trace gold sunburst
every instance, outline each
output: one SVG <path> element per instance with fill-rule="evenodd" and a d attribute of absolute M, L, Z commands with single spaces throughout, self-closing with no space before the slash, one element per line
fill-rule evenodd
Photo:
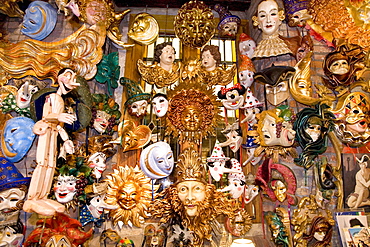
<path fill-rule="evenodd" d="M 107 175 L 108 186 L 106 202 L 111 205 L 118 205 L 118 208 L 111 211 L 109 216 L 112 218 L 114 226 L 120 221 L 127 225 L 131 222 L 139 228 L 144 221 L 144 218 L 148 218 L 147 210 L 151 201 L 151 180 L 137 167 L 134 168 L 126 166 L 120 166 L 119 168 L 114 170 L 112 174 Z"/>

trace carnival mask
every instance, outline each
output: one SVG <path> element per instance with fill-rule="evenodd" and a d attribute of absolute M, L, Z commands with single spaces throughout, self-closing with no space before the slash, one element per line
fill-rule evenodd
<path fill-rule="evenodd" d="M 141 169 L 144 173 L 144 174 L 153 179 L 159 179 L 167 177 L 171 174 L 174 166 L 174 160 L 173 153 L 171 149 L 170 145 L 164 142 L 157 142 L 145 148 L 142 152 L 140 158 L 140 163 Z"/>
<path fill-rule="evenodd" d="M 198 107 L 190 105 L 184 109 L 181 115 L 182 116 L 181 121 L 181 122 L 185 130 L 190 131 L 197 131 L 200 126 L 201 126 L 203 119 L 202 113 L 200 111 Z"/>
<path fill-rule="evenodd" d="M 138 100 L 140 101 L 133 102 L 130 106 L 130 112 L 129 110 L 130 115 L 138 117 L 142 117 L 146 115 L 147 107 L 148 105 L 148 101 L 146 100 Z"/>
<path fill-rule="evenodd" d="M 183 45 L 188 46 L 195 48 L 201 47 L 205 45 L 214 35 L 216 24 L 214 20 L 214 16 L 211 9 L 202 2 L 200 1 L 191 1 L 186 3 L 179 9 L 178 13 L 175 17 L 174 25 L 175 29 L 175 35 L 179 38 Z"/>
<path fill-rule="evenodd" d="M 241 197 L 244 191 L 245 185 L 245 177 L 243 181 L 242 177 L 238 178 L 233 178 L 229 176 L 228 180 L 229 184 L 225 188 L 221 190 L 222 192 L 229 191 L 230 195 L 231 193 L 232 198 L 236 199 Z"/>
<path fill-rule="evenodd" d="M 105 194 L 98 195 L 94 197 L 93 198 L 90 202 L 90 205 L 88 205 L 88 208 L 91 213 L 93 217 L 97 219 L 101 217 L 101 216 L 104 212 L 104 209 L 115 209 L 119 206 L 115 205 L 110 205 L 105 202 L 105 200 L 106 194 L 104 193 Z"/>
<path fill-rule="evenodd" d="M 255 165 L 259 163 L 264 156 L 263 154 L 260 155 L 256 157 L 255 158 L 254 153 L 256 149 L 257 148 L 247 148 L 246 150 L 247 154 L 247 158 L 248 157 L 244 163 L 243 161 L 243 166 L 247 165 L 249 162 L 253 165 Z"/>
<path fill-rule="evenodd" d="M 225 132 L 223 131 L 227 139 L 227 141 L 220 143 L 220 147 L 222 147 L 229 146 L 231 150 L 235 153 L 238 151 L 243 141 L 243 139 L 241 135 L 241 130 L 237 129 L 232 129 Z M 239 127 L 238 124 L 237 127 Z"/>
<path fill-rule="evenodd" d="M 191 217 L 196 216 L 198 211 L 198 204 L 203 202 L 206 197 L 206 187 L 204 183 L 197 181 L 185 181 L 177 184 L 177 186 L 178 196 L 184 207 L 187 215 Z"/>
<path fill-rule="evenodd" d="M 16 224 L 18 220 L 19 215 L 20 211 L 22 208 L 22 204 L 26 194 L 26 192 L 18 188 L 12 188 L 10 189 L 1 191 L 0 194 L 0 226 Z"/>
<path fill-rule="evenodd" d="M 258 195 L 259 191 L 258 186 L 251 184 L 249 185 L 245 185 L 245 189 L 244 202 L 247 204 L 253 201 L 254 198 Z"/>
<path fill-rule="evenodd" d="M 273 180 L 271 183 L 271 187 L 278 201 L 282 202 L 285 201 L 285 200 L 287 196 L 287 188 L 285 184 L 280 180 Z"/>
<path fill-rule="evenodd" d="M 216 68 L 217 64 L 217 61 L 213 58 L 215 57 L 211 54 L 210 50 L 205 50 L 207 51 L 202 52 L 202 65 L 206 70 L 207 71 L 212 71 Z"/>
<path fill-rule="evenodd" d="M 145 238 L 145 245 L 142 246 L 145 247 L 162 247 L 164 246 L 164 242 L 166 235 L 166 228 L 163 226 L 161 226 L 157 231 L 153 224 L 150 224 L 146 226 L 144 230 Z"/>
<path fill-rule="evenodd" d="M 254 51 L 256 48 L 256 42 L 250 37 L 247 34 L 243 33 L 242 33 L 239 38 L 239 51 L 241 55 L 244 55 L 250 58 L 253 58 L 254 52 Z"/>
<path fill-rule="evenodd" d="M 92 173 L 98 181 L 101 178 L 103 173 L 106 169 L 106 158 L 107 158 L 105 154 L 101 152 L 96 152 L 90 156 L 88 160 L 89 166 L 91 169 L 92 167 Z"/>
<path fill-rule="evenodd" d="M 16 96 L 16 102 L 18 107 L 24 109 L 24 108 L 28 108 L 30 105 L 31 98 L 33 94 L 37 92 L 39 90 L 37 86 L 35 85 L 29 85 L 29 81 L 26 81 L 19 89 Z"/>
<path fill-rule="evenodd" d="M 249 88 L 251 86 L 254 81 L 254 72 L 250 70 L 242 70 L 244 71 L 240 71 L 238 75 L 239 76 L 239 80 L 240 84 L 244 86 L 245 88 Z"/>
<path fill-rule="evenodd" d="M 272 35 L 277 33 L 282 22 L 282 18 L 284 18 L 279 11 L 278 6 L 278 4 L 273 0 L 265 0 L 267 1 L 262 1 L 258 6 L 257 14 L 258 28 L 261 29 L 264 34 L 268 35 Z"/>
<path fill-rule="evenodd" d="M 294 75 L 295 69 L 289 66 L 273 66 L 263 70 L 260 72 L 256 73 L 254 77 L 255 81 L 259 82 L 265 85 L 266 95 L 267 100 L 270 104 L 274 105 L 278 105 L 284 101 L 289 97 L 289 82 L 290 78 Z"/>
<path fill-rule="evenodd" d="M 310 16 L 307 9 L 303 9 L 298 11 L 297 11 L 290 15 L 289 16 L 289 25 L 293 27 L 294 26 L 304 27 L 306 25 L 306 21 L 311 18 L 311 14 Z M 297 1 L 297 5 L 299 4 Z"/>
<path fill-rule="evenodd" d="M 222 87 L 220 91 L 218 92 L 218 96 L 222 101 L 223 104 L 226 109 L 231 110 L 236 110 L 240 108 L 244 103 L 244 98 L 243 94 L 245 93 L 245 87 L 239 84 L 236 84 L 236 85 L 230 88 L 226 88 Z"/>
<path fill-rule="evenodd" d="M 73 176 L 59 175 L 53 189 L 54 189 L 54 194 L 56 198 L 59 203 L 67 203 L 73 200 L 74 197 L 77 192 L 76 184 L 77 180 L 77 178 Z"/>
<path fill-rule="evenodd" d="M 341 60 L 336 60 L 331 63 L 329 67 L 329 70 L 334 74 L 340 75 L 344 75 L 344 74 L 348 73 L 350 68 L 349 67 L 348 61 L 343 59 L 339 59 Z"/>
<path fill-rule="evenodd" d="M 111 115 L 104 111 L 98 110 L 97 111 L 96 116 L 94 120 L 93 126 L 95 130 L 101 134 L 103 134 L 106 130 L 109 124 L 109 120 L 111 117 Z"/>
<path fill-rule="evenodd" d="M 162 117 L 167 114 L 168 106 L 169 103 L 166 97 L 166 95 L 158 94 L 156 95 L 155 95 L 152 101 L 153 106 L 153 110 L 157 117 Z"/>
<path fill-rule="evenodd" d="M 234 22 L 229 22 L 225 24 L 224 24 L 221 29 L 222 29 L 221 34 L 222 36 L 226 36 L 235 37 L 237 32 L 238 27 L 238 23 Z"/>
<path fill-rule="evenodd" d="M 9 226 L 7 226 L 1 230 L 0 237 L 0 246 L 9 247 L 18 247 L 22 246 L 22 240 L 23 242 L 24 235 L 20 233 L 17 233 L 17 231 L 11 227 Z"/>
<path fill-rule="evenodd" d="M 242 236 L 247 233 L 250 229 L 252 225 L 252 221 L 250 216 L 246 210 L 242 209 L 232 215 L 231 217 L 227 217 L 226 220 L 226 224 L 225 224 L 228 231 L 234 236 L 238 237 Z M 241 242 L 235 245 L 236 246 L 246 246 L 245 243 Z M 230 246 L 234 246 L 234 244 L 237 240 L 234 240 L 233 244 Z M 244 239 L 240 239 L 238 240 L 243 240 Z"/>
<path fill-rule="evenodd" d="M 13 162 L 17 162 L 21 160 L 26 154 L 32 145 L 35 135 L 33 132 L 33 127 L 35 123 L 34 123 L 32 119 L 24 117 L 16 117 L 6 121 L 4 129 L 1 140 L 1 148 L 4 155 L 9 161 Z"/>
<path fill-rule="evenodd" d="M 159 31 L 159 27 L 158 23 L 154 17 L 153 16 L 146 13 L 138 13 L 140 14 L 136 15 L 134 20 L 128 32 L 128 36 L 140 44 L 145 45 L 149 45 L 153 43 L 154 43 L 158 36 Z"/>
<path fill-rule="evenodd" d="M 119 170 L 115 169 L 112 174 L 107 175 L 108 188 L 105 200 L 107 204 L 114 206 L 118 204 L 118 208 L 110 211 L 110 216 L 113 220 L 114 225 L 118 223 L 119 221 L 124 223 L 125 225 L 132 224 L 140 228 L 144 218 L 148 218 L 147 211 L 152 197 L 151 193 L 152 193 L 151 179 L 145 176 L 143 172 L 137 167 L 134 168 L 126 166 L 119 166 Z"/>
<path fill-rule="evenodd" d="M 103 1 L 88 1 L 85 11 L 86 17 L 86 23 L 93 25 L 97 24 L 99 22 L 105 22 L 107 17 L 107 11 L 108 11 Z"/>
<path fill-rule="evenodd" d="M 24 18 L 22 23 L 22 27 L 21 32 L 26 35 L 33 39 L 42 40 L 48 36 L 53 30 L 56 24 L 57 20 L 57 11 L 52 6 L 52 5 L 47 2 L 41 1 L 35 1 L 31 2 L 26 10 Z"/>

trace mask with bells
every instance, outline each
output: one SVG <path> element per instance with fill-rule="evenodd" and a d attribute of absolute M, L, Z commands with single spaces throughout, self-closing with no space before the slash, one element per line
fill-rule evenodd
<path fill-rule="evenodd" d="M 218 98 L 220 98 L 225 108 L 229 110 L 236 110 L 240 108 L 244 103 L 244 98 L 243 94 L 246 92 L 245 87 L 241 85 L 239 83 L 233 86 L 234 87 L 226 88 L 222 87 L 220 91 L 218 93 Z"/>

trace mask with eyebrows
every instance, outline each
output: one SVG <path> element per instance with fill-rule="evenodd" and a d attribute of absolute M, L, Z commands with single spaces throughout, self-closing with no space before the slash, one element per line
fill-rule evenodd
<path fill-rule="evenodd" d="M 157 117 L 162 117 L 165 115 L 166 115 L 168 108 L 168 101 L 166 95 L 162 94 L 156 94 L 153 98 L 152 102 L 153 106 L 153 110 Z"/>

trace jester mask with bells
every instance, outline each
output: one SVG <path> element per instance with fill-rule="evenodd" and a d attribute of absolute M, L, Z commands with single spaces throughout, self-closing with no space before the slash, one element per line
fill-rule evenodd
<path fill-rule="evenodd" d="M 134 168 L 126 166 L 119 166 L 118 169 L 114 169 L 113 173 L 107 175 L 108 186 L 106 198 L 106 203 L 110 205 L 118 205 L 118 209 L 111 210 L 109 215 L 112 219 L 114 225 L 119 224 L 120 228 L 124 224 L 139 227 L 144 223 L 144 218 L 148 218 L 148 214 L 147 210 L 152 198 L 152 192 L 151 179 L 145 176 L 145 174 L 137 167 Z"/>
<path fill-rule="evenodd" d="M 256 73 L 254 77 L 255 81 L 261 83 L 265 85 L 266 95 L 267 101 L 272 105 L 276 106 L 288 99 L 289 95 L 289 82 L 290 78 L 294 75 L 295 69 L 289 66 L 273 66 Z"/>
<path fill-rule="evenodd" d="M 186 3 L 179 9 L 178 13 L 175 17 L 174 25 L 175 29 L 175 34 L 180 40 L 183 45 L 188 46 L 195 48 L 199 48 L 203 46 L 214 36 L 216 25 L 213 14 L 211 9 L 201 1 L 193 1 L 193 0 Z"/>
<path fill-rule="evenodd" d="M 266 153 L 267 157 L 273 156 L 274 161 L 277 162 L 280 155 L 286 156 L 288 154 L 293 155 L 291 156 L 296 158 L 297 154 L 296 150 L 292 147 L 294 143 L 296 133 L 293 129 L 293 125 L 295 118 L 294 112 L 286 106 L 281 106 L 274 109 L 264 111 L 258 115 L 259 120 L 257 130 L 258 135 L 257 142 L 259 142 L 260 146 L 256 148 L 255 156 L 259 156 L 262 152 Z"/>
<path fill-rule="evenodd" d="M 228 200 L 223 193 L 215 190 L 215 186 L 206 182 L 206 172 L 199 156 L 197 151 L 192 148 L 186 148 L 179 157 L 175 172 L 176 181 L 168 188 L 161 192 L 151 205 L 151 213 L 153 217 L 160 218 L 160 222 L 170 222 L 172 218 L 176 215 L 180 217 L 181 223 L 184 227 L 193 232 L 193 242 L 190 246 L 203 246 L 204 239 L 212 232 L 211 222 L 218 215 L 225 214 L 231 216 L 231 213 L 239 207 L 238 203 L 234 200 Z"/>
<path fill-rule="evenodd" d="M 36 223 L 37 227 L 30 233 L 25 242 L 24 246 L 29 247 L 41 242 L 41 246 L 57 246 L 76 247 L 81 245 L 87 241 L 93 234 L 93 228 L 86 232 L 82 230 L 82 226 L 80 222 L 62 213 L 58 213 L 50 218 L 45 219 L 41 219 Z"/>
<path fill-rule="evenodd" d="M 370 139 L 370 130 L 368 125 L 369 119 L 370 108 L 369 103 L 369 98 L 366 93 L 358 92 L 354 92 L 347 95 L 343 95 L 339 100 L 335 109 L 330 111 L 334 114 L 336 118 L 334 122 L 335 126 L 335 132 L 341 141 L 352 146 L 359 146 L 367 143 Z"/>

